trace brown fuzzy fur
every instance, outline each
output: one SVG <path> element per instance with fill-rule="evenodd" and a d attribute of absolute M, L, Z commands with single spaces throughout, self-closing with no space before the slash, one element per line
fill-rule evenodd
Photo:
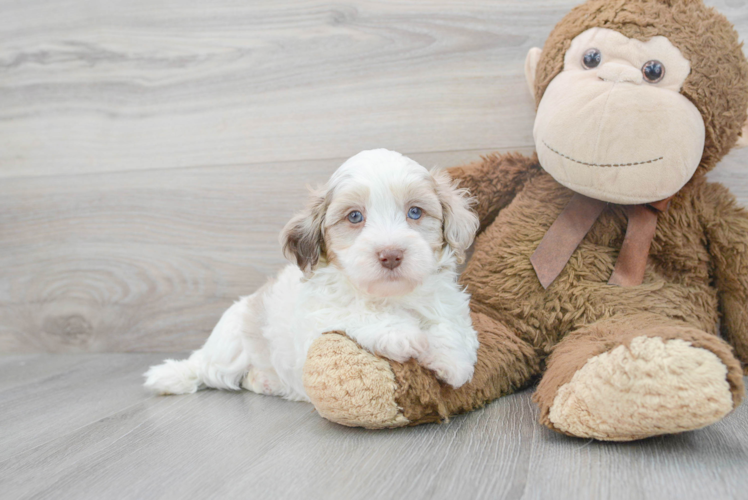
<path fill-rule="evenodd" d="M 592 0 L 572 10 L 550 34 L 537 69 L 536 88 L 538 98 L 563 66 L 563 56 L 572 38 L 594 26 L 609 28 L 640 40 L 663 34 L 691 61 L 692 71 L 681 92 L 700 109 L 706 125 L 706 143 L 701 165 L 690 182 L 674 197 L 668 210 L 660 215 L 642 285 L 627 288 L 608 285 L 628 222 L 622 205 L 608 205 L 555 281 L 546 290 L 541 286 L 529 258 L 573 194 L 541 169 L 536 159 L 514 154 L 489 156 L 474 164 L 450 169 L 450 174 L 476 198 L 481 227 L 473 255 L 461 279 L 470 292 L 474 323 L 481 343 L 473 381 L 457 390 L 439 382 L 432 373 L 411 361 L 404 364 L 389 362 L 397 382 L 396 402 L 410 424 L 435 421 L 477 407 L 524 386 L 545 371 L 535 398 L 541 409 L 541 422 L 552 427 L 547 415 L 558 389 L 590 358 L 642 336 L 680 339 L 713 352 L 726 366 L 734 406 L 741 402 L 743 391 L 742 370 L 729 345 L 719 338 L 718 321 L 739 360 L 748 364 L 748 214 L 722 185 L 706 183 L 703 175 L 734 145 L 745 118 L 748 104 L 748 66 L 733 28 L 725 18 L 699 1 Z"/>
<path fill-rule="evenodd" d="M 541 170 L 534 159 L 509 155 L 491 156 L 471 166 L 452 169 L 451 173 L 465 182 L 479 199 L 489 199 L 497 203 L 478 203 L 482 222 L 491 211 L 500 213 L 476 241 L 475 252 L 461 279 L 472 295 L 474 320 L 481 342 L 474 381 L 454 391 L 412 361 L 405 364 L 391 363 L 399 385 L 397 400 L 411 424 L 430 421 L 474 408 L 526 384 L 541 372 L 541 363 L 550 353 L 566 371 L 549 370 L 545 373 L 536 397 L 544 424 L 555 390 L 591 357 L 641 336 L 657 336 L 664 339 L 681 338 L 715 353 L 729 368 L 728 378 L 736 406 L 742 400 L 743 386 L 740 365 L 725 342 L 716 336 L 720 304 L 723 324 L 731 332 L 728 337 L 744 363 L 748 362 L 746 331 L 748 323 L 748 247 L 748 213 L 736 206 L 734 199 L 724 187 L 700 179 L 691 183 L 674 198 L 668 211 L 660 216 L 643 285 L 627 288 L 606 285 L 625 233 L 626 219 L 622 206 L 611 205 L 605 210 L 556 281 L 545 291 L 540 284 L 528 259 L 573 193 Z M 577 339 L 590 329 L 599 333 L 605 321 L 628 326 L 603 341 L 575 342 L 576 350 L 564 350 L 562 338 Z M 732 281 L 731 287 L 712 287 L 719 279 Z M 517 178 L 526 181 L 517 194 L 513 192 Z M 524 360 L 513 353 L 524 352 Z M 532 349 L 536 356 L 526 355 Z"/>

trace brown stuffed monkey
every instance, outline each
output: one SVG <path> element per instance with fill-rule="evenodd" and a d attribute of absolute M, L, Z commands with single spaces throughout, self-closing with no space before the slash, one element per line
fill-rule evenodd
<path fill-rule="evenodd" d="M 476 198 L 481 225 L 472 257 L 461 279 L 471 294 L 472 318 L 481 343 L 473 381 L 456 390 L 438 381 L 435 375 L 412 360 L 402 364 L 370 354 L 341 333 L 324 335 L 312 345 L 305 367 L 305 387 L 320 415 L 344 425 L 383 428 L 437 421 L 474 409 L 540 379 L 534 399 L 540 408 L 540 422 L 557 431 L 580 437 L 622 441 L 696 429 L 720 420 L 740 403 L 744 392 L 741 363 L 748 363 L 748 214 L 723 185 L 706 182 L 705 176 L 732 147 L 745 141 L 748 100 L 748 66 L 732 24 L 699 0 L 591 0 L 573 9 L 552 31 L 543 50 L 531 49 L 525 70 L 538 107 L 534 133 L 537 155 L 530 158 L 517 154 L 493 155 L 449 173 Z"/>

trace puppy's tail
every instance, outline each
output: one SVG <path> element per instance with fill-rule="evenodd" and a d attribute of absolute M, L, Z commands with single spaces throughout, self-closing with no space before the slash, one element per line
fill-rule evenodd
<path fill-rule="evenodd" d="M 204 386 L 204 382 L 201 378 L 200 373 L 200 369 L 202 362 L 202 352 L 196 351 L 188 359 L 179 361 L 171 359 L 166 359 L 163 364 L 152 366 L 144 375 L 146 379 L 144 386 L 156 393 L 164 395 L 169 394 L 188 394 L 193 393 Z"/>

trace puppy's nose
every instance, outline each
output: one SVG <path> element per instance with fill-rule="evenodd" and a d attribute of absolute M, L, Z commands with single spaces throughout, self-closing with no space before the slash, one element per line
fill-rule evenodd
<path fill-rule="evenodd" d="M 390 249 L 392 248 L 381 251 L 378 255 L 379 259 L 382 266 L 391 270 L 397 268 L 401 264 L 404 252 L 399 249 Z"/>

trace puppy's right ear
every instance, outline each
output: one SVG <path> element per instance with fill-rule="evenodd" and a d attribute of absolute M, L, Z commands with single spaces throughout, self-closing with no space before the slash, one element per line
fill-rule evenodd
<path fill-rule="evenodd" d="M 286 225 L 281 233 L 280 240 L 284 254 L 291 261 L 295 260 L 299 268 L 306 274 L 310 273 L 318 264 L 321 256 L 324 256 L 324 248 L 323 231 L 324 217 L 329 201 L 329 195 L 324 191 L 313 192 L 310 200 L 305 210 L 294 216 Z"/>
<path fill-rule="evenodd" d="M 435 182 L 437 194 L 443 209 L 443 232 L 445 241 L 453 250 L 458 263 L 464 262 L 466 252 L 473 242 L 479 226 L 479 221 L 477 215 L 471 208 L 474 203 L 473 199 L 469 197 L 467 190 L 458 188 L 457 182 L 453 181 L 447 172 L 442 170 L 433 170 L 431 173 Z"/>

